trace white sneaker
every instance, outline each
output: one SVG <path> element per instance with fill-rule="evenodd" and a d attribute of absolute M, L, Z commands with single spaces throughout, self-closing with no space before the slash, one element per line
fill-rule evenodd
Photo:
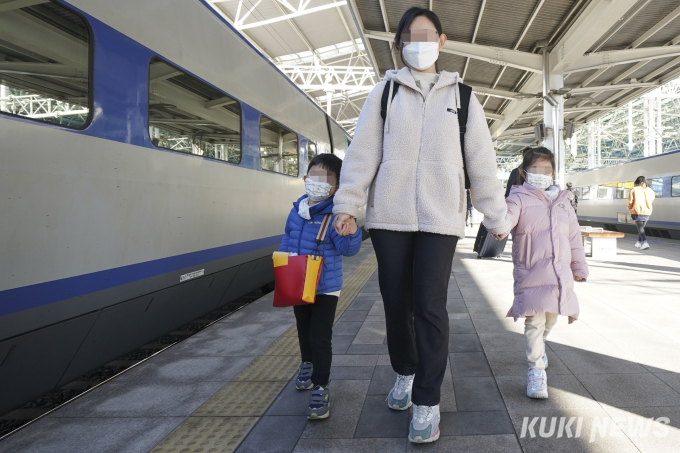
<path fill-rule="evenodd" d="M 531 398 L 544 399 L 548 399 L 547 376 L 544 370 L 537 368 L 531 368 L 528 373 L 527 396 Z"/>
<path fill-rule="evenodd" d="M 433 406 L 425 406 L 413 405 L 414 408 L 412 420 L 409 429 L 409 441 L 413 443 L 427 443 L 436 441 L 440 435 L 439 425 L 440 421 L 440 409 L 439 405 Z"/>
<path fill-rule="evenodd" d="M 642 247 L 641 246 L 641 242 L 639 241 L 638 241 L 635 243 L 635 247 L 638 248 Z"/>
<path fill-rule="evenodd" d="M 411 398 L 414 375 L 407 376 L 403 375 L 397 375 L 397 379 L 387 398 L 389 408 L 396 410 L 407 410 L 412 404 Z"/>
<path fill-rule="evenodd" d="M 650 248 L 649 244 L 645 241 L 640 247 L 640 250 L 645 250 Z"/>

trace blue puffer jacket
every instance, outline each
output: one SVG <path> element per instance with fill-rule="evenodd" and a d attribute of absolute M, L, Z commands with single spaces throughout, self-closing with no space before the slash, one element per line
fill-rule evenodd
<path fill-rule="evenodd" d="M 303 219 L 298 213 L 299 204 L 302 199 L 307 198 L 306 194 L 295 202 L 286 222 L 285 233 L 279 251 L 284 252 L 294 252 L 300 255 L 310 255 L 316 248 L 316 237 L 326 214 L 332 214 L 333 206 L 333 197 L 310 207 L 310 220 Z M 324 260 L 321 275 L 317 289 L 317 295 L 341 290 L 343 282 L 342 269 L 342 256 L 353 256 L 360 250 L 362 239 L 362 233 L 360 228 L 354 235 L 344 236 L 339 235 L 330 225 L 324 241 L 319 247 L 319 251 Z"/>

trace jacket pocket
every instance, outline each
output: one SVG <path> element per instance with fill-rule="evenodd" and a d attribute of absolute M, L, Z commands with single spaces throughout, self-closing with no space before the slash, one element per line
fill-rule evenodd
<path fill-rule="evenodd" d="M 376 182 L 380 168 L 382 164 L 380 164 L 372 181 L 369 187 L 368 200 L 369 205 L 370 207 L 374 207 L 375 194 L 375 188 Z"/>
<path fill-rule="evenodd" d="M 525 254 L 524 265 L 526 269 L 531 269 L 532 265 L 532 238 L 531 234 L 526 234 L 526 236 L 525 243 L 526 241 Z"/>

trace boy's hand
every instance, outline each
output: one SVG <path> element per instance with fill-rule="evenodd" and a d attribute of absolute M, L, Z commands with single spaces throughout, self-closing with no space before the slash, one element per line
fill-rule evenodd
<path fill-rule="evenodd" d="M 352 235 L 356 233 L 358 229 L 358 227 L 354 218 L 351 218 L 348 228 L 348 235 Z"/>
<path fill-rule="evenodd" d="M 342 236 L 345 236 L 349 234 L 350 225 L 351 221 L 353 222 L 354 220 L 352 216 L 345 214 L 340 214 L 336 216 L 336 217 L 333 225 L 337 233 Z"/>
<path fill-rule="evenodd" d="M 579 282 L 585 282 L 586 280 L 585 278 L 577 276 L 574 276 L 574 281 Z"/>

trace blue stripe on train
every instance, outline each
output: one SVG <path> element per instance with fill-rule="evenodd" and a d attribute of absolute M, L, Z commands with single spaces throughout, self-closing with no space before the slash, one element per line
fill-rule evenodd
<path fill-rule="evenodd" d="M 578 215 L 578 220 L 601 222 L 616 224 L 620 223 L 617 218 L 603 217 L 590 216 L 582 215 Z M 680 222 L 674 222 L 654 220 L 653 217 L 648 221 L 647 226 L 652 228 L 656 227 L 658 228 L 660 224 L 669 227 L 680 228 Z M 634 225 L 635 224 L 627 223 L 630 225 Z"/>
<path fill-rule="evenodd" d="M 282 235 L 268 237 L 214 248 L 155 260 L 48 282 L 0 291 L 0 316 L 48 304 L 125 284 L 212 261 L 279 244 L 282 239 Z"/>

